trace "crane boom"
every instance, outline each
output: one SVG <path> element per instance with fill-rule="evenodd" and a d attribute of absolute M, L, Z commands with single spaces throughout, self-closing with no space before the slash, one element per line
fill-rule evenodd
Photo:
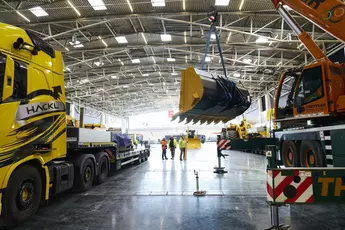
<path fill-rule="evenodd" d="M 312 22 L 338 39 L 345 42 L 345 34 L 344 30 L 345 26 L 345 5 L 342 1 L 338 0 L 272 0 L 274 7 L 278 9 L 281 4 L 288 6 L 295 11 Z"/>

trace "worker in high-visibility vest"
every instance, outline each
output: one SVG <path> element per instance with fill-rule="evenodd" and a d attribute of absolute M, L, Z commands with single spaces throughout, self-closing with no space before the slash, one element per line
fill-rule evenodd
<path fill-rule="evenodd" d="M 175 150 L 177 146 L 177 142 L 175 138 L 172 136 L 171 136 L 168 142 L 168 146 L 171 152 L 171 159 L 174 160 L 175 154 Z"/>
<path fill-rule="evenodd" d="M 181 136 L 179 140 L 180 156 L 180 160 L 181 162 L 184 158 L 185 159 L 186 142 L 185 138 L 183 137 L 185 136 Z"/>

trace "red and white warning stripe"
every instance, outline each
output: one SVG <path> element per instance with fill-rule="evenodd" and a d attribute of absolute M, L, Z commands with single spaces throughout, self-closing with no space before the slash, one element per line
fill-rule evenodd
<path fill-rule="evenodd" d="M 217 146 L 219 150 L 230 150 L 231 148 L 230 144 L 230 140 L 226 140 L 222 139 L 218 141 L 217 142 Z"/>
<path fill-rule="evenodd" d="M 293 175 L 286 176 L 282 176 L 282 172 L 278 170 L 267 170 L 267 200 L 269 201 L 281 203 L 313 203 L 314 201 L 313 189 L 312 180 L 312 176 L 310 172 L 295 170 L 293 171 Z"/>

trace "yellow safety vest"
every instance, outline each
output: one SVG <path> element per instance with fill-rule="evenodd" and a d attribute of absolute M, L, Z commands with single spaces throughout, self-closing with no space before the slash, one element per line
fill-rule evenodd
<path fill-rule="evenodd" d="M 180 137 L 179 144 L 179 148 L 185 148 L 186 144 L 186 141 L 181 138 Z"/>

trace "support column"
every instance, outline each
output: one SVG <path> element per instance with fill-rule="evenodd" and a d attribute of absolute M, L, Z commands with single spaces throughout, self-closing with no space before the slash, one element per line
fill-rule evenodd
<path fill-rule="evenodd" d="M 80 107 L 80 120 L 79 127 L 82 128 L 83 128 L 84 124 L 84 108 L 82 107 Z"/>

